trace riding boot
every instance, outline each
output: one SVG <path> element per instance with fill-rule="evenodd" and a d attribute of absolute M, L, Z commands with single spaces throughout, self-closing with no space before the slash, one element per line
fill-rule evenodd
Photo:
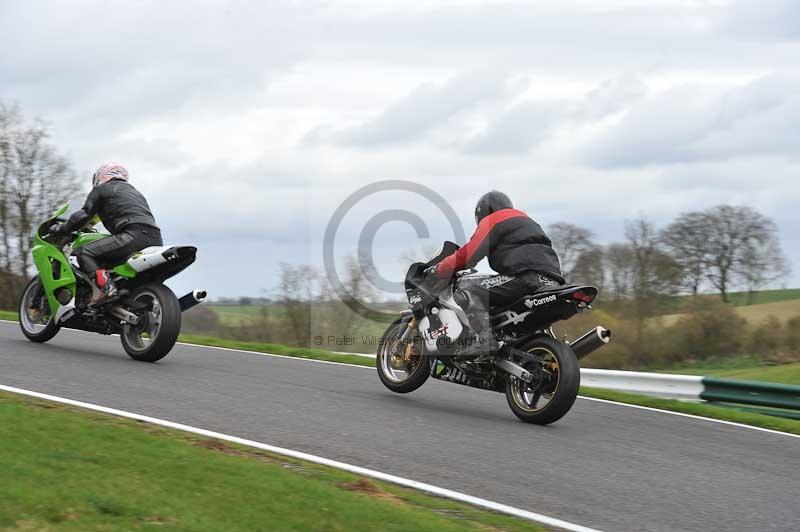
<path fill-rule="evenodd" d="M 492 330 L 488 310 L 483 301 L 476 297 L 470 296 L 471 304 L 467 315 L 471 327 L 475 333 L 475 338 L 469 340 L 464 347 L 459 350 L 458 356 L 466 358 L 487 354 L 495 354 L 499 350 L 501 346 Z"/>
<path fill-rule="evenodd" d="M 90 304 L 92 306 L 98 306 L 109 302 L 117 297 L 118 293 L 117 289 L 106 269 L 100 269 L 95 272 L 95 282 L 99 290 L 93 298 Z"/>

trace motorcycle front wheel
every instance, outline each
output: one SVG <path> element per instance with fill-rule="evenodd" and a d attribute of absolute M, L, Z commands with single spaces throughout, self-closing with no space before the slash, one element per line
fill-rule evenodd
<path fill-rule="evenodd" d="M 125 324 L 120 336 L 123 347 L 128 355 L 136 361 L 155 362 L 165 357 L 172 350 L 180 333 L 182 316 L 179 302 L 174 293 L 166 286 L 154 283 L 145 285 L 133 290 L 129 297 L 133 300 L 146 306 L 147 310 L 136 313 L 140 320 L 137 325 Z"/>
<path fill-rule="evenodd" d="M 528 353 L 529 357 L 515 357 L 513 361 L 522 366 L 532 374 L 534 379 L 529 383 L 510 375 L 506 383 L 506 396 L 508 404 L 515 415 L 524 422 L 541 425 L 546 425 L 559 420 L 570 410 L 576 399 L 580 385 L 580 366 L 574 353 L 568 344 L 549 337 L 539 337 L 527 343 L 519 349 Z"/>
<path fill-rule="evenodd" d="M 18 308 L 19 312 L 19 322 L 21 330 L 25 337 L 32 342 L 41 343 L 47 342 L 59 332 L 60 328 L 56 323 L 41 282 L 38 276 L 30 281 L 23 291 Z"/>
<path fill-rule="evenodd" d="M 401 338 L 402 331 L 401 322 L 394 322 L 386 331 L 380 341 L 376 358 L 376 365 L 380 380 L 389 390 L 398 393 L 409 393 L 419 388 L 426 382 L 430 375 L 430 359 L 424 352 L 424 346 L 417 331 L 413 330 L 404 343 Z"/>

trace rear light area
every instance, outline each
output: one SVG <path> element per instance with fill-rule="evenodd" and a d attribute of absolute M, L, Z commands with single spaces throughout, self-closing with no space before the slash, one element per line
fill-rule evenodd
<path fill-rule="evenodd" d="M 587 293 L 581 290 L 579 290 L 573 294 L 573 297 L 576 301 L 584 303 L 588 305 L 595 299 L 596 295 Z"/>

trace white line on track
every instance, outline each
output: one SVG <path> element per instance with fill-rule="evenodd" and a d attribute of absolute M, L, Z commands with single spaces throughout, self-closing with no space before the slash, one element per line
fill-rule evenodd
<path fill-rule="evenodd" d="M 730 421 L 722 420 L 684 413 L 665 410 L 656 408 L 613 401 L 602 399 L 583 396 L 579 396 L 579 398 L 586 400 L 602 403 L 625 406 L 642 410 L 670 414 L 697 420 L 708 421 L 731 426 L 759 431 L 773 434 L 795 438 L 800 438 L 800 435 L 796 434 L 758 427 Z"/>
<path fill-rule="evenodd" d="M 679 412 L 608 400 L 582 396 L 577 396 L 581 399 L 642 410 L 678 416 L 690 419 L 720 424 L 795 438 L 800 438 L 800 435 L 734 422 Z M 220 350 L 230 352 L 272 357 L 332 365 L 351 367 L 375 371 L 371 366 L 366 366 L 340 362 L 329 361 L 285 355 L 212 346 L 197 344 L 178 342 L 178 345 L 195 348 Z M 70 332 L 86 334 L 96 334 L 91 332 L 69 329 L 63 329 Z M 0 323 L 6 323 L 18 325 L 17 321 L 0 320 Z"/>
<path fill-rule="evenodd" d="M 0 390 L 17 394 L 69 405 L 178 430 L 259 449 L 277 454 L 342 470 L 359 475 L 414 489 L 438 496 L 557 528 L 573 532 L 600 532 L 597 530 L 543 515 L 432 485 L 345 463 L 305 453 L 195 427 L 139 414 L 24 389 L 0 385 Z"/>

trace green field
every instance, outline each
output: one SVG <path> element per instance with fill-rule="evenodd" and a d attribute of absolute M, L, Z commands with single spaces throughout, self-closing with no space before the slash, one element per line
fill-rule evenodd
<path fill-rule="evenodd" d="M 800 362 L 783 364 L 766 364 L 760 359 L 756 357 L 738 357 L 734 358 L 709 360 L 689 365 L 680 365 L 672 368 L 655 370 L 664 373 L 672 373 L 707 376 L 713 376 L 749 380 L 788 384 L 800 385 Z"/>
<path fill-rule="evenodd" d="M 231 327 L 246 325 L 252 323 L 265 316 L 278 319 L 285 317 L 286 314 L 284 310 L 276 306 L 263 306 L 249 305 L 245 306 L 237 305 L 218 305 L 210 304 L 206 306 L 215 312 L 223 325 Z"/>
<path fill-rule="evenodd" d="M 774 316 L 784 323 L 793 318 L 800 316 L 800 299 L 787 299 L 785 300 L 759 304 L 740 306 L 735 307 L 736 312 L 751 325 L 758 325 L 765 321 L 769 316 Z M 679 313 L 661 316 L 662 324 L 666 326 L 673 326 L 684 314 Z"/>
<path fill-rule="evenodd" d="M 227 337 L 253 339 L 254 331 L 264 331 L 266 339 L 290 342 L 294 339 L 290 331 L 290 321 L 285 309 L 278 306 L 252 306 L 218 305 L 211 304 L 206 307 L 217 315 L 219 322 L 223 327 L 221 334 Z M 310 319 L 311 335 L 319 335 L 326 339 L 330 336 L 347 336 L 353 343 L 346 345 L 326 341 L 321 347 L 335 351 L 348 351 L 375 354 L 375 341 L 381 337 L 389 322 L 380 322 L 353 315 L 349 309 L 343 307 L 339 310 L 347 315 L 333 314 L 330 308 L 322 308 L 319 314 L 311 314 Z M 191 333 L 211 335 L 220 334 L 220 331 L 209 331 L 198 328 Z M 344 320 L 344 328 L 338 327 L 336 322 L 340 319 Z"/>
<path fill-rule="evenodd" d="M 785 324 L 789 319 L 800 316 L 800 300 L 788 300 L 784 301 L 747 306 L 742 306 L 736 307 L 737 313 L 751 324 L 756 325 L 760 324 L 770 316 L 774 316 Z"/>
<path fill-rule="evenodd" d="M 754 292 L 752 296 L 746 292 L 735 292 L 729 294 L 729 299 L 737 308 L 737 312 L 751 324 L 759 324 L 772 314 L 783 322 L 796 316 L 800 316 L 800 289 L 786 289 L 784 290 L 771 290 Z M 253 324 L 265 316 L 277 320 L 285 318 L 285 311 L 278 306 L 238 305 L 222 305 L 210 303 L 205 306 L 215 312 L 219 317 L 221 324 L 227 327 L 239 327 Z M 364 321 L 359 328 L 359 335 L 380 336 L 385 328 L 385 324 Z M 682 314 L 677 313 L 663 316 L 663 324 L 672 326 Z M 0 319 L 15 319 L 16 313 L 5 311 L 0 311 Z M 682 296 L 675 299 L 674 308 L 680 308 L 688 296 Z"/>
<path fill-rule="evenodd" d="M 736 292 L 728 294 L 729 302 L 737 306 L 757 305 L 794 300 L 800 300 L 800 289 L 783 289 L 781 290 L 769 290 L 753 292 L 752 296 L 747 292 Z"/>
<path fill-rule="evenodd" d="M 430 531 L 543 530 L 530 523 L 331 469 L 193 435 L 52 403 L 0 393 L 0 530 L 84 532 L 146 530 L 192 531 L 313 530 L 338 531 L 363 530 L 426 530 Z"/>
<path fill-rule="evenodd" d="M 771 366 L 761 366 L 749 368 L 722 370 L 712 371 L 706 375 L 748 380 L 755 380 L 769 382 L 800 385 L 800 363 L 793 363 Z"/>

